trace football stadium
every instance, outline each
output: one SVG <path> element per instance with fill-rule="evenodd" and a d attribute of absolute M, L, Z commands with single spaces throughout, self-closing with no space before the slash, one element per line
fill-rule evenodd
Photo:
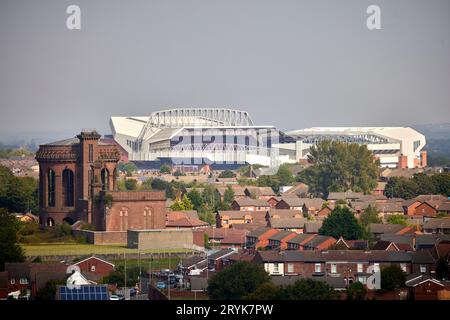
<path fill-rule="evenodd" d="M 425 136 L 413 129 L 408 127 L 316 127 L 312 128 L 290 131 L 285 133 L 296 141 L 301 143 L 300 150 L 300 158 L 306 158 L 309 148 L 320 141 L 325 140 L 331 140 L 351 143 L 366 144 L 368 149 L 372 151 L 375 157 L 379 159 L 381 167 L 400 168 L 406 168 L 425 167 L 427 162 L 426 151 L 422 151 L 426 141 Z"/>
<path fill-rule="evenodd" d="M 272 144 L 280 144 L 282 138 L 279 131 L 273 125 L 255 125 L 247 112 L 238 110 L 221 108 L 180 108 L 153 112 L 150 116 L 140 117 L 112 117 L 110 121 L 111 130 L 115 141 L 121 145 L 128 153 L 129 160 L 139 162 L 155 162 L 168 161 L 177 165 L 199 165 L 206 164 L 232 166 L 247 164 L 260 164 L 268 166 L 275 166 L 284 159 L 277 154 L 277 148 L 272 148 Z M 286 155 L 284 161 L 288 160 Z"/>
<path fill-rule="evenodd" d="M 283 133 L 272 125 L 255 125 L 248 112 L 239 110 L 222 108 L 178 108 L 154 112 L 146 116 L 111 117 L 110 126 L 114 140 L 123 147 L 128 154 L 129 160 L 143 164 L 148 167 L 157 166 L 162 162 L 168 162 L 177 165 L 199 165 L 208 164 L 217 167 L 235 167 L 246 164 L 257 164 L 273 167 L 283 163 L 294 163 L 302 159 L 307 159 L 310 147 L 323 140 L 331 140 L 352 143 L 366 144 L 383 167 L 413 168 L 426 166 L 427 158 L 423 148 L 426 142 L 424 135 L 409 127 L 316 127 L 290 131 Z"/>

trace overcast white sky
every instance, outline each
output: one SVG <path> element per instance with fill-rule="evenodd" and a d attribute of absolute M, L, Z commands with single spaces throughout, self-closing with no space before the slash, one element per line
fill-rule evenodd
<path fill-rule="evenodd" d="M 26 132 L 64 132 L 73 135 L 82 128 L 97 128 L 103 133 L 109 133 L 108 121 L 110 116 L 147 115 L 156 110 L 175 107 L 230 107 L 249 111 L 256 124 L 273 124 L 284 130 L 313 126 L 366 125 L 401 125 L 450 122 L 450 0 L 343 1 L 205 0 L 166 0 L 152 1 L 86 0 L 0 0 L 0 134 L 20 135 Z M 69 32 L 66 27 L 66 7 L 71 4 L 80 5 L 82 13 L 82 30 Z M 371 3 L 381 6 L 382 30 L 370 31 L 366 28 L 366 9 Z"/>

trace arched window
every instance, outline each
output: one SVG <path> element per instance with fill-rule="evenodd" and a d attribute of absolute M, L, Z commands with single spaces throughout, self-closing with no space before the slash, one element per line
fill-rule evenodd
<path fill-rule="evenodd" d="M 48 199 L 47 197 L 49 207 L 54 207 L 55 205 L 55 174 L 54 170 L 50 169 L 49 169 L 47 178 L 48 190 Z"/>
<path fill-rule="evenodd" d="M 109 181 L 109 170 L 107 168 L 103 168 L 101 171 L 101 175 L 102 189 L 104 191 L 108 191 L 110 190 Z"/>
<path fill-rule="evenodd" d="M 62 178 L 63 188 L 63 192 L 64 206 L 69 207 L 75 206 L 74 205 L 74 175 L 72 170 L 66 168 L 66 169 L 63 170 Z"/>
<path fill-rule="evenodd" d="M 149 216 L 149 218 L 152 214 L 152 209 L 149 207 L 145 207 L 144 210 L 144 216 Z"/>
<path fill-rule="evenodd" d="M 113 175 L 113 190 L 116 190 L 117 172 L 117 168 L 114 168 Z"/>
<path fill-rule="evenodd" d="M 47 217 L 47 226 L 51 227 L 55 226 L 55 222 L 53 218 L 49 217 L 48 219 Z"/>
<path fill-rule="evenodd" d="M 126 207 L 122 207 L 119 213 L 119 216 L 123 217 L 121 216 L 127 217 L 128 215 L 128 208 Z"/>

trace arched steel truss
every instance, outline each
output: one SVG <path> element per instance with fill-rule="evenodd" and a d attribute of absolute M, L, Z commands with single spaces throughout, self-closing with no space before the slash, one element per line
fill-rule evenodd
<path fill-rule="evenodd" d="M 171 128 L 192 127 L 201 126 L 205 127 L 226 126 L 234 127 L 237 126 L 252 126 L 253 122 L 248 113 L 248 112 L 238 110 L 217 108 L 177 108 L 179 109 L 162 110 L 164 111 L 153 112 L 139 134 L 137 141 L 140 143 L 146 138 L 147 134 L 157 128 Z"/>

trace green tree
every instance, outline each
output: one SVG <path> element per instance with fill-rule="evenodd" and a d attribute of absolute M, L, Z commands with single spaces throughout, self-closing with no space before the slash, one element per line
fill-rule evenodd
<path fill-rule="evenodd" d="M 236 176 L 236 175 L 233 171 L 229 170 L 224 170 L 226 171 L 221 172 L 218 177 L 221 178 L 235 178 Z"/>
<path fill-rule="evenodd" d="M 10 187 L 11 183 L 11 182 L 14 178 L 14 177 L 11 171 L 6 167 L 2 165 L 0 165 L 0 207 L 7 208 L 9 204 L 8 201 L 8 191 Z"/>
<path fill-rule="evenodd" d="M 367 288 L 360 282 L 354 282 L 348 286 L 347 291 L 347 299 L 352 300 L 364 300 L 365 297 L 367 293 Z"/>
<path fill-rule="evenodd" d="M 212 210 L 214 211 L 220 203 L 220 195 L 218 191 L 214 186 L 210 185 L 206 185 L 202 193 L 202 196 L 204 200 L 205 206 L 206 204 L 207 209 Z"/>
<path fill-rule="evenodd" d="M 7 192 L 7 198 L 6 202 L 8 203 L 7 209 L 11 212 L 26 212 L 30 211 L 34 213 L 39 213 L 38 192 L 38 181 L 31 177 L 14 177 L 10 182 L 9 188 Z"/>
<path fill-rule="evenodd" d="M 38 199 L 38 181 L 31 177 L 15 177 L 7 167 L 0 165 L 0 208 L 5 208 L 10 212 L 17 212 L 21 213 L 30 211 L 36 214 L 39 206 Z"/>
<path fill-rule="evenodd" d="M 14 216 L 10 214 L 4 209 L 0 209 L 0 271 L 3 271 L 5 262 L 20 262 L 24 261 L 24 255 L 23 251 L 21 247 L 18 243 L 18 232 L 20 227 L 19 223 Z"/>
<path fill-rule="evenodd" d="M 349 209 L 349 208 L 343 205 L 338 205 L 323 222 L 322 226 L 319 230 L 319 234 L 331 236 L 337 239 L 342 236 L 344 239 L 349 240 L 361 239 L 363 234 L 363 230 L 356 219 L 353 213 Z"/>
<path fill-rule="evenodd" d="M 368 150 L 366 145 L 352 144 L 348 144 L 336 141 L 322 141 L 311 148 L 308 158 L 313 165 L 302 171 L 298 177 L 300 181 L 306 183 L 309 187 L 309 192 L 315 195 L 320 195 L 326 198 L 330 192 L 341 192 L 351 190 L 358 192 L 368 193 L 376 187 L 376 183 L 379 173 L 378 162 L 373 160 L 373 156 L 372 152 Z"/>
<path fill-rule="evenodd" d="M 215 225 L 215 216 L 213 212 L 209 211 L 201 211 L 199 212 L 198 213 L 199 219 L 208 223 L 211 225 Z"/>
<path fill-rule="evenodd" d="M 276 175 L 278 179 L 280 187 L 281 186 L 289 186 L 293 184 L 295 180 L 294 177 L 287 164 L 281 164 L 279 168 Z"/>
<path fill-rule="evenodd" d="M 405 217 L 401 215 L 390 215 L 387 219 L 387 223 L 392 224 L 408 225 Z"/>
<path fill-rule="evenodd" d="M 283 288 L 274 284 L 272 283 L 274 282 L 266 282 L 262 284 L 254 291 L 245 296 L 245 299 L 250 300 L 280 300 L 283 296 Z"/>
<path fill-rule="evenodd" d="M 173 175 L 173 176 L 177 177 L 181 176 L 185 176 L 187 175 L 179 170 L 178 170 L 174 172 Z"/>
<path fill-rule="evenodd" d="M 240 261 L 217 273 L 210 279 L 208 286 L 208 293 L 211 299 L 218 300 L 239 300 L 255 290 L 264 283 L 269 281 L 269 276 L 262 266 L 250 262 Z"/>
<path fill-rule="evenodd" d="M 160 169 L 160 173 L 166 174 L 170 174 L 171 172 L 171 168 L 167 165 L 161 165 Z"/>
<path fill-rule="evenodd" d="M 391 265 L 391 266 L 386 267 L 381 270 L 381 290 L 384 291 L 392 291 L 396 289 L 404 286 L 406 278 L 406 274 L 399 266 L 395 265 Z"/>
<path fill-rule="evenodd" d="M 379 217 L 379 213 L 374 206 L 370 205 L 369 205 L 360 216 L 359 221 L 360 219 L 360 224 L 365 228 L 370 225 L 368 224 L 374 223 L 382 223 L 382 219 Z"/>
<path fill-rule="evenodd" d="M 413 198 L 419 194 L 419 187 L 414 180 L 403 177 L 391 177 L 388 181 L 385 187 L 384 193 L 387 197 L 391 198 L 395 197 L 398 198 L 409 199 Z"/>
<path fill-rule="evenodd" d="M 142 182 L 141 187 L 142 190 L 148 190 L 148 191 L 152 189 L 151 185 L 152 183 L 153 178 L 149 178 L 147 179 L 146 180 Z"/>
<path fill-rule="evenodd" d="M 100 279 L 100 283 L 105 284 L 117 284 L 118 287 L 124 287 L 125 283 L 125 269 L 123 266 L 119 266 L 108 275 Z M 135 286 L 139 281 L 139 275 L 140 271 L 138 266 L 131 267 L 127 267 L 126 272 L 126 286 L 129 287 Z"/>
<path fill-rule="evenodd" d="M 373 241 L 374 241 L 372 232 L 371 232 L 370 228 L 370 224 L 373 223 L 382 223 L 382 219 L 379 216 L 379 214 L 375 207 L 371 205 L 369 205 L 360 216 L 359 219 L 360 224 L 363 230 L 363 233 L 362 238 L 368 240 L 371 245 Z"/>
<path fill-rule="evenodd" d="M 198 212 L 202 209 L 204 205 L 204 201 L 200 193 L 197 189 L 193 188 L 188 194 L 188 196 L 192 203 L 195 210 Z"/>
<path fill-rule="evenodd" d="M 126 190 L 132 191 L 130 190 L 136 190 L 137 188 L 137 181 L 133 179 L 126 179 L 125 182 L 125 186 Z"/>
<path fill-rule="evenodd" d="M 332 300 L 336 298 L 336 293 L 333 288 L 326 283 L 325 282 L 311 279 L 301 279 L 297 281 L 296 280 L 295 284 L 287 286 L 284 290 L 283 296 L 283 300 Z"/>
<path fill-rule="evenodd" d="M 46 283 L 42 288 L 40 288 L 36 295 L 36 300 L 42 301 L 46 301 L 55 300 L 56 298 L 56 291 L 57 285 L 63 285 L 67 284 L 65 279 L 60 279 L 62 280 L 51 280 Z"/>
<path fill-rule="evenodd" d="M 418 173 L 413 176 L 412 181 L 413 181 L 417 184 L 419 192 L 422 194 L 435 194 L 437 193 L 437 189 L 433 179 L 431 175 L 427 175 L 423 173 Z"/>
<path fill-rule="evenodd" d="M 168 183 L 168 182 L 158 178 L 156 178 L 152 180 L 151 185 L 152 189 L 157 190 L 165 190 L 166 196 L 167 198 L 174 199 L 175 197 L 175 191 L 171 183 Z"/>
<path fill-rule="evenodd" d="M 209 237 L 207 233 L 204 233 L 204 247 L 207 249 L 211 249 L 211 244 L 209 240 Z"/>
<path fill-rule="evenodd" d="M 450 197 L 450 173 L 448 172 L 443 172 L 445 173 L 440 173 L 432 175 L 432 179 L 436 189 L 436 193 L 442 194 L 448 197 Z"/>
<path fill-rule="evenodd" d="M 123 172 L 125 173 L 127 177 L 132 176 L 133 173 L 137 171 L 137 168 L 135 164 L 131 162 L 126 163 L 122 162 L 121 161 L 118 165 L 118 170 Z"/>
<path fill-rule="evenodd" d="M 277 176 L 276 176 L 263 175 L 259 177 L 257 181 L 257 185 L 260 187 L 271 187 L 274 192 L 278 192 L 280 188 L 280 182 Z"/>
<path fill-rule="evenodd" d="M 194 207 L 189 198 L 187 194 L 185 194 L 181 200 L 178 197 L 176 200 L 174 204 L 172 204 L 171 209 L 177 211 L 184 211 L 193 210 Z"/>
<path fill-rule="evenodd" d="M 235 193 L 231 187 L 229 186 L 228 186 L 224 193 L 224 203 L 228 204 L 229 205 L 234 201 Z"/>

